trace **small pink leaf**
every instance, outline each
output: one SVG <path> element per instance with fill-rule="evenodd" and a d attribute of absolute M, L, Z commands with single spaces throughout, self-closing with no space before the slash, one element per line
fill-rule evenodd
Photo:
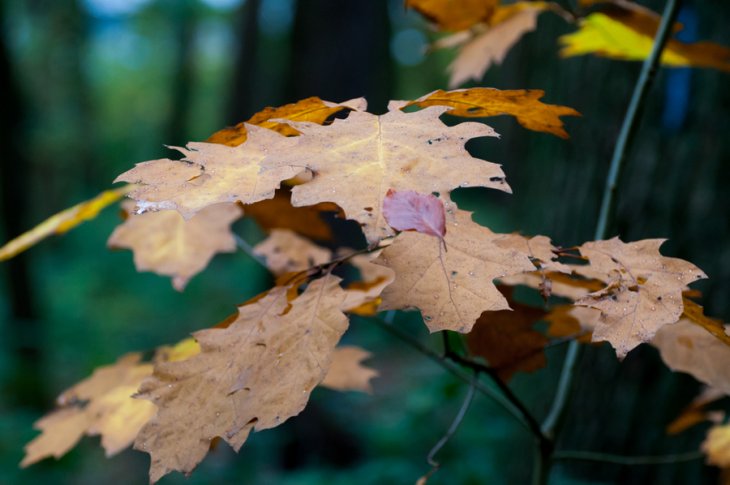
<path fill-rule="evenodd" d="M 411 230 L 434 236 L 441 239 L 445 236 L 445 212 L 443 204 L 438 198 L 430 194 L 425 195 L 411 190 L 395 191 L 390 188 L 384 199 L 383 206 L 383 215 L 390 226 L 397 230 L 404 231 Z"/>

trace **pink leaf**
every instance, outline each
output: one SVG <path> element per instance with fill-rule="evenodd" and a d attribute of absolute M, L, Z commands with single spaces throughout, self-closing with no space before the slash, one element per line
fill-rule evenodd
<path fill-rule="evenodd" d="M 434 236 L 441 239 L 445 236 L 445 212 L 443 204 L 438 198 L 430 194 L 425 195 L 411 190 L 397 191 L 389 189 L 383 201 L 383 215 L 390 226 L 397 230 L 404 231 L 411 230 Z"/>

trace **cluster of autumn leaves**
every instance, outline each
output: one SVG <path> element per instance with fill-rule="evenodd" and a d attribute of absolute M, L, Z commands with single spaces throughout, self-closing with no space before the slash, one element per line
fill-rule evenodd
<path fill-rule="evenodd" d="M 132 445 L 150 454 L 152 482 L 171 471 L 191 472 L 208 452 L 212 440 L 223 439 L 238 451 L 252 431 L 275 427 L 303 410 L 315 386 L 366 391 L 377 372 L 361 364 L 370 353 L 357 347 L 337 346 L 352 314 L 372 317 L 383 310 L 418 309 L 428 330 L 464 333 L 471 357 L 484 359 L 502 379 L 545 366 L 544 350 L 552 338 L 611 343 L 620 359 L 642 342 L 655 346 L 670 369 L 689 373 L 710 387 L 671 427 L 673 433 L 706 419 L 716 422 L 703 446 L 712 463 L 730 467 L 730 429 L 707 404 L 730 393 L 730 339 L 722 323 L 704 315 L 688 285 L 706 275 L 691 263 L 660 255 L 661 239 L 625 243 L 616 238 L 569 248 L 554 247 L 548 237 L 498 234 L 478 224 L 449 198 L 457 187 L 484 187 L 511 192 L 501 166 L 471 156 L 463 146 L 471 138 L 499 136 L 488 125 L 472 122 L 445 125 L 441 117 L 482 118 L 507 114 L 526 128 L 568 138 L 560 117 L 580 115 L 570 107 L 541 104 L 542 90 L 471 89 L 434 92 L 413 101 L 393 101 L 384 115 L 369 114 L 362 98 L 337 104 L 312 98 L 257 113 L 250 120 L 178 149 L 184 158 L 142 162 L 116 179 L 127 184 L 60 213 L 0 249 L 0 261 L 13 256 L 47 235 L 63 233 L 123 197 L 125 220 L 109 238 L 109 247 L 132 249 L 137 269 L 168 276 L 179 291 L 218 253 L 236 251 L 241 244 L 230 225 L 241 217 L 253 217 L 269 236 L 251 250 L 277 276 L 275 287 L 239 306 L 237 314 L 172 346 L 160 347 L 150 361 L 130 353 L 67 390 L 58 399 L 58 408 L 35 424 L 43 433 L 27 445 L 23 465 L 66 453 L 84 435 L 99 435 L 108 456 Z M 580 0 L 580 12 L 569 12 L 551 2 L 517 2 L 502 6 L 498 0 L 407 0 L 406 4 L 424 14 L 438 30 L 451 34 L 436 41 L 435 47 L 460 47 L 450 70 L 452 86 L 481 77 L 491 64 L 500 62 L 521 35 L 535 28 L 538 15 L 549 10 L 579 24 L 579 30 L 561 38 L 564 56 L 592 53 L 623 59 L 645 58 L 659 22 L 658 15 L 626 0 Z M 728 70 L 729 50 L 709 43 L 685 44 L 671 39 L 662 59 L 665 64 L 705 66 Z M 368 245 L 365 249 L 332 248 L 333 232 L 320 216 L 325 211 L 359 223 Z M 545 298 L 546 308 L 534 308 L 511 300 L 511 288 L 519 284 L 534 288 Z M 347 283 L 335 274 L 341 266 L 350 266 L 360 277 Z M 550 322 L 546 334 L 533 328 L 538 321 Z"/>
<path fill-rule="evenodd" d="M 127 218 L 111 235 L 108 245 L 133 249 L 136 268 L 168 275 L 179 290 L 219 252 L 235 251 L 237 243 L 229 225 L 245 214 L 255 218 L 270 236 L 252 249 L 277 277 L 277 286 L 239 306 L 238 314 L 173 346 L 159 348 L 151 362 L 142 362 L 139 354 L 126 355 L 60 395 L 59 408 L 36 423 L 42 434 L 26 446 L 25 465 L 67 452 L 83 435 L 99 435 L 109 456 L 131 445 L 150 454 L 152 482 L 173 470 L 190 473 L 205 456 L 213 439 L 223 439 L 238 451 L 252 430 L 269 429 L 300 413 L 315 386 L 367 391 L 375 372 L 361 363 L 369 354 L 360 348 L 336 346 L 348 326 L 348 313 L 370 316 L 387 309 L 418 309 L 430 332 L 449 330 L 466 334 L 471 355 L 484 358 L 502 378 L 545 366 L 544 348 L 553 337 L 610 342 L 620 358 L 644 341 L 656 346 L 670 368 L 687 372 L 722 392 L 730 392 L 730 383 L 721 363 L 728 362 L 730 340 L 722 324 L 703 315 L 701 307 L 688 298 L 688 285 L 706 275 L 689 262 L 659 255 L 660 239 L 625 243 L 616 238 L 586 243 L 576 248 L 556 248 L 547 237 L 495 233 L 473 221 L 470 213 L 459 209 L 448 195 L 457 187 L 485 187 L 510 192 L 501 166 L 471 156 L 463 146 L 470 138 L 499 136 L 488 125 L 467 121 L 448 127 L 441 116 L 485 117 L 508 113 L 528 128 L 567 137 L 559 116 L 579 114 L 570 108 L 540 103 L 541 91 L 478 89 L 436 92 L 410 102 L 392 102 L 384 115 L 369 114 L 362 98 L 339 104 L 309 98 L 293 104 L 264 110 L 247 122 L 215 133 L 208 141 L 181 148 L 182 160 L 164 159 L 141 163 L 116 179 L 131 184 L 100 198 L 106 202 L 127 193 L 134 201 L 124 202 Z M 330 210 L 359 223 L 369 246 L 360 250 L 341 248 L 334 252 L 313 242 L 331 239 L 330 229 L 318 215 Z M 509 286 L 532 286 L 553 304 L 556 297 L 573 303 L 553 305 L 549 311 L 511 302 Z M 345 264 L 356 268 L 361 277 L 346 284 L 332 271 Z M 74 208 L 77 218 L 99 209 L 99 199 Z M 551 323 L 547 336 L 532 327 L 541 319 Z"/>
<path fill-rule="evenodd" d="M 503 61 L 509 51 L 526 33 L 536 29 L 538 16 L 544 12 L 556 14 L 572 25 L 576 25 L 578 29 L 559 38 L 561 58 L 591 54 L 621 60 L 643 60 L 649 55 L 660 21 L 660 15 L 629 0 L 579 0 L 575 10 L 567 10 L 564 3 L 521 0 L 506 4 L 496 0 L 405 0 L 406 5 L 418 11 L 432 23 L 434 29 L 441 34 L 432 44 L 432 49 L 453 48 L 458 49 L 455 58 L 448 68 L 450 88 L 458 87 L 471 80 L 479 82 L 490 67 Z M 670 38 L 661 57 L 662 64 L 675 67 L 688 66 L 709 68 L 730 71 L 730 49 L 711 42 L 685 43 L 675 38 Z M 676 24 L 674 32 L 679 32 L 683 26 Z"/>

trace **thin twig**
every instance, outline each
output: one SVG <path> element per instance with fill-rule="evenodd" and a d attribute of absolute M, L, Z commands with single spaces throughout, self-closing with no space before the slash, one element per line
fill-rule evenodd
<path fill-rule="evenodd" d="M 440 355 L 424 345 L 420 342 L 401 330 L 395 325 L 390 324 L 377 317 L 373 317 L 368 319 L 427 357 L 459 379 L 467 383 L 472 383 L 472 376 L 461 367 Z M 531 433 L 532 429 L 519 409 L 508 399 L 500 392 L 487 386 L 479 380 L 475 385 L 477 391 L 493 400 L 502 407 Z"/>
<path fill-rule="evenodd" d="M 475 371 L 466 396 L 457 414 L 446 432 L 434 446 L 427 455 L 427 462 L 432 468 L 417 482 L 424 485 L 428 479 L 440 468 L 440 463 L 434 460 L 435 456 L 446 444 L 455 433 L 461 424 L 473 400 L 475 393 L 478 380 L 478 372 Z"/>
<path fill-rule="evenodd" d="M 247 241 L 237 234 L 233 234 L 234 239 L 239 249 L 240 249 L 262 266 L 267 269 L 265 258 L 255 253 L 252 246 Z"/>
<path fill-rule="evenodd" d="M 704 457 L 704 453 L 700 451 L 694 451 L 676 454 L 649 456 L 626 456 L 603 453 L 599 452 L 581 451 L 556 451 L 553 455 L 553 460 L 576 460 L 602 462 L 623 465 L 656 465 L 690 461 Z"/>
<path fill-rule="evenodd" d="M 662 52 L 671 33 L 671 28 L 677 16 L 681 0 L 668 0 L 664 10 L 651 53 L 644 62 L 628 108 L 623 123 L 613 154 L 605 186 L 594 240 L 606 239 L 609 223 L 614 210 L 617 187 L 627 153 L 638 127 L 638 121 L 658 67 Z M 572 341 L 567 351 L 553 404 L 542 426 L 543 433 L 552 439 L 556 434 L 564 416 L 569 395 L 571 390 L 575 369 L 581 353 L 578 342 Z M 543 482 L 548 478 L 546 473 Z"/>

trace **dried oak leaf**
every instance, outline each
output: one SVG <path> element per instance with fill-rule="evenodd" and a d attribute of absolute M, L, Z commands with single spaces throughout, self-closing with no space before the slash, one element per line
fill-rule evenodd
<path fill-rule="evenodd" d="M 137 400 L 132 398 L 142 380 L 152 372 L 152 365 L 139 363 L 141 356 L 137 354 L 129 354 L 120 358 L 115 364 L 99 368 L 89 377 L 64 392 L 56 401 L 60 407 L 35 423 L 36 428 L 42 430 L 42 434 L 26 445 L 25 450 L 26 454 L 20 466 L 26 467 L 48 456 L 60 457 L 72 448 L 84 434 L 91 436 L 101 435 L 101 442 L 107 456 L 112 456 L 130 445 L 141 428 L 155 414 L 155 407 L 151 402 Z"/>
<path fill-rule="evenodd" d="M 274 229 L 268 237 L 253 248 L 254 253 L 265 258 L 267 266 L 273 274 L 277 275 L 304 270 L 331 260 L 333 254 L 330 250 L 317 245 L 291 231 L 284 229 Z"/>
<path fill-rule="evenodd" d="M 707 276 L 694 265 L 681 259 L 660 256 L 659 250 L 664 239 L 651 239 L 626 243 L 616 237 L 610 240 L 584 243 L 580 248 L 581 254 L 590 260 L 591 274 L 601 275 L 606 287 L 577 301 L 577 305 L 593 307 L 601 311 L 601 316 L 593 334 L 593 341 L 609 341 L 616 351 L 619 358 L 623 358 L 628 352 L 641 343 L 650 341 L 662 326 L 676 322 L 683 313 L 682 292 L 689 283 Z"/>
<path fill-rule="evenodd" d="M 550 312 L 544 318 L 549 324 L 547 332 L 549 336 L 558 337 L 574 337 L 578 342 L 586 344 L 591 343 L 592 339 L 592 332 L 596 325 L 600 316 L 600 311 L 593 308 L 570 305 L 559 305 L 552 308 Z"/>
<path fill-rule="evenodd" d="M 277 191 L 272 199 L 268 199 L 244 206 L 245 216 L 253 218 L 264 231 L 269 232 L 274 228 L 289 229 L 304 237 L 320 241 L 328 241 L 332 239 L 332 231 L 330 227 L 320 216 L 322 212 L 340 212 L 339 207 L 331 203 L 323 203 L 312 206 L 295 207 L 290 203 L 291 192 L 289 187 L 283 187 Z"/>
<path fill-rule="evenodd" d="M 516 302 L 511 297 L 511 288 L 497 287 L 508 300 L 511 310 L 503 310 L 491 312 L 484 312 L 477 320 L 472 330 L 467 336 L 467 345 L 471 354 L 485 358 L 491 367 L 495 369 L 498 375 L 503 381 L 507 381 L 517 372 L 531 372 L 546 366 L 546 360 L 544 350 L 549 341 L 543 334 L 533 329 L 533 325 L 545 317 L 546 312 L 538 308 Z"/>
<path fill-rule="evenodd" d="M 485 24 L 476 25 L 468 32 L 459 32 L 449 37 L 444 38 L 435 43 L 434 48 L 461 46 L 455 60 L 447 67 L 450 74 L 449 87 L 454 88 L 470 80 L 480 81 L 486 72 L 492 65 L 501 63 L 509 51 L 521 38 L 525 34 L 535 29 L 538 15 L 549 7 L 549 2 L 542 2 L 523 1 L 497 7 L 493 14 Z"/>
<path fill-rule="evenodd" d="M 447 113 L 454 116 L 465 117 L 489 117 L 501 115 L 510 115 L 515 117 L 520 125 L 528 129 L 541 132 L 550 133 L 565 139 L 569 137 L 559 116 L 580 116 L 579 112 L 569 107 L 557 105 L 544 104 L 539 100 L 546 94 L 541 90 L 501 90 L 493 88 L 475 88 L 447 91 L 437 90 L 409 103 L 409 106 L 414 105 L 422 107 L 433 106 L 447 106 L 451 108 Z"/>
<path fill-rule="evenodd" d="M 727 333 L 725 324 L 721 321 L 704 315 L 703 307 L 686 297 L 687 292 L 684 292 L 683 304 L 684 308 L 682 317 L 695 324 L 703 328 L 727 346 L 730 346 L 730 335 Z"/>
<path fill-rule="evenodd" d="M 430 21 L 437 25 L 438 29 L 453 31 L 464 30 L 479 22 L 487 21 L 492 15 L 500 0 L 405 0 L 405 6 L 414 9 Z"/>
<path fill-rule="evenodd" d="M 483 186 L 511 192 L 499 165 L 477 159 L 468 154 L 463 145 L 470 139 L 483 136 L 497 136 L 494 130 L 482 124 L 467 122 L 449 128 L 438 119 L 446 111 L 447 107 L 430 107 L 414 113 L 405 113 L 400 110 L 405 102 L 391 102 L 388 113 L 380 116 L 357 110 L 351 112 L 345 120 L 338 119 L 327 127 L 309 123 L 292 123 L 304 135 L 294 138 L 296 144 L 291 150 L 275 152 L 264 161 L 264 167 L 289 167 L 308 168 L 314 175 L 313 180 L 292 188 L 292 205 L 307 206 L 322 202 L 333 202 L 343 209 L 348 219 L 353 219 L 361 224 L 368 242 L 374 243 L 395 233 L 382 216 L 382 203 L 388 190 L 412 190 L 423 193 L 446 193 L 457 187 Z"/>
<path fill-rule="evenodd" d="M 151 210 L 175 209 L 188 219 L 207 206 L 227 202 L 238 202 L 249 204 L 272 197 L 282 181 L 293 177 L 302 171 L 301 167 L 283 166 L 262 170 L 260 163 L 272 151 L 288 151 L 296 144 L 296 137 L 287 138 L 271 130 L 248 124 L 248 138 L 245 144 L 234 147 L 212 143 L 192 142 L 187 145 L 187 149 L 177 148 L 184 156 L 183 160 L 160 159 L 141 163 L 116 178 L 115 182 L 131 182 L 141 184 L 129 194 L 135 200 L 140 211 Z"/>
<path fill-rule="evenodd" d="M 343 391 L 360 391 L 368 393 L 372 392 L 370 380 L 379 375 L 378 371 L 362 365 L 362 361 L 368 359 L 371 355 L 371 353 L 361 348 L 354 346 L 340 346 L 335 349 L 332 357 L 332 361 L 328 373 L 320 385 L 334 390 Z"/>
<path fill-rule="evenodd" d="M 401 232 L 374 262 L 395 270 L 395 280 L 382 293 L 382 310 L 392 309 L 419 308 L 430 331 L 453 330 L 468 334 L 477 319 L 483 312 L 509 309 L 508 302 L 492 283 L 494 279 L 535 269 L 528 257 L 517 250 L 501 247 L 494 242 L 501 236 L 472 221 L 470 213 L 460 210 L 450 215 L 447 210 L 446 233 L 443 241 L 428 235 L 412 232 Z"/>
<path fill-rule="evenodd" d="M 577 278 L 569 275 L 553 271 L 550 272 L 538 271 L 514 275 L 499 279 L 501 283 L 512 286 L 519 285 L 524 285 L 539 290 L 547 278 L 550 283 L 552 295 L 558 296 L 570 299 L 575 301 L 585 297 L 592 291 L 599 291 L 604 285 L 599 281 L 592 279 Z M 574 266 L 568 265 L 571 269 Z"/>
<path fill-rule="evenodd" d="M 337 277 L 329 275 L 312 282 L 301 295 L 289 303 L 286 287 L 277 287 L 256 302 L 240 307 L 238 318 L 227 327 L 199 331 L 194 336 L 201 346 L 200 354 L 179 362 L 164 362 L 156 365 L 153 376 L 141 385 L 139 397 L 155 402 L 159 409 L 157 414 L 140 432 L 135 443 L 136 448 L 151 454 L 150 478 L 153 483 L 172 470 L 190 473 L 206 454 L 213 439 L 220 436 L 238 452 L 252 429 L 261 430 L 275 427 L 303 410 L 312 391 L 326 376 L 335 346 L 348 326 L 347 317 L 339 310 L 344 296 Z"/>
<path fill-rule="evenodd" d="M 659 350 L 662 359 L 669 368 L 675 371 L 688 373 L 700 381 L 718 389 L 726 394 L 730 394 L 730 375 L 728 371 L 730 364 L 730 347 L 699 326 L 685 318 L 681 318 L 676 324 L 666 325 L 659 330 L 650 343 Z"/>
<path fill-rule="evenodd" d="M 564 58 L 589 54 L 621 60 L 644 60 L 650 55 L 661 17 L 655 13 L 643 8 L 629 10 L 612 5 L 610 9 L 592 13 L 580 20 L 578 31 L 559 37 L 559 43 L 563 46 L 559 54 Z M 712 68 L 730 73 L 730 48 L 710 42 L 699 42 L 688 44 L 670 37 L 662 53 L 661 64 L 671 67 L 683 67 L 688 66 Z"/>
<path fill-rule="evenodd" d="M 206 207 L 189 220 L 185 220 L 177 211 L 169 210 L 139 214 L 133 214 L 133 203 L 124 208 L 130 213 L 128 218 L 114 230 L 106 244 L 112 248 L 125 248 L 133 250 L 135 266 L 138 271 L 152 271 L 158 274 L 172 277 L 173 286 L 179 291 L 183 290 L 191 278 L 205 268 L 215 254 L 223 252 L 235 252 L 236 242 L 229 226 L 244 214 L 237 204 L 218 204 Z"/>
<path fill-rule="evenodd" d="M 322 124 L 336 113 L 346 108 L 346 106 L 325 101 L 317 97 L 310 97 L 293 103 L 278 107 L 268 107 L 252 116 L 247 122 L 241 122 L 234 126 L 225 128 L 214 133 L 206 140 L 207 142 L 221 144 L 233 147 L 240 145 L 247 140 L 248 131 L 246 125 L 256 125 L 273 130 L 285 136 L 294 136 L 300 133 L 285 123 L 269 121 L 273 119 L 299 121 L 305 121 Z"/>

